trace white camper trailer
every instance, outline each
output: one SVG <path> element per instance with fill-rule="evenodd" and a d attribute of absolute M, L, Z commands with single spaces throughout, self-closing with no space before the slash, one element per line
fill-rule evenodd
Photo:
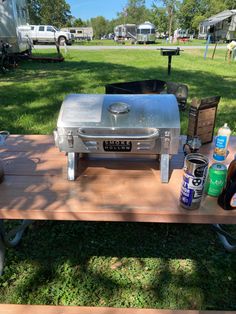
<path fill-rule="evenodd" d="M 137 26 L 134 24 L 122 24 L 120 25 L 119 25 L 114 28 L 115 40 L 121 40 L 136 39 L 136 32 Z"/>
<path fill-rule="evenodd" d="M 140 43 L 155 43 L 156 38 L 156 34 L 155 25 L 154 25 L 148 21 L 143 22 L 145 23 L 139 25 L 137 28 L 137 42 Z"/>
<path fill-rule="evenodd" d="M 28 37 L 25 32 L 30 29 L 28 23 L 28 14 L 26 0 L 0 0 L 0 39 L 3 43 L 7 43 L 10 45 L 9 52 L 14 53 L 19 53 L 30 50 L 30 41 Z"/>
<path fill-rule="evenodd" d="M 206 39 L 210 34 L 211 38 L 212 43 L 213 42 L 221 40 L 224 41 L 229 42 L 236 39 L 236 11 L 235 9 L 233 10 L 226 10 L 208 18 L 200 23 L 199 28 L 199 33 L 198 38 L 202 39 Z"/>

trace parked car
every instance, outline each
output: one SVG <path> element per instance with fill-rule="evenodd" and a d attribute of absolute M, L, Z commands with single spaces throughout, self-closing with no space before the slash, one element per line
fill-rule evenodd
<path fill-rule="evenodd" d="M 53 26 L 49 25 L 30 25 L 30 31 L 28 32 L 28 36 L 30 37 L 34 44 L 41 42 L 42 43 L 53 43 L 57 42 L 60 45 L 64 45 L 66 42 L 66 44 L 71 45 L 73 41 L 74 37 L 70 32 L 66 31 L 62 31 Z"/>

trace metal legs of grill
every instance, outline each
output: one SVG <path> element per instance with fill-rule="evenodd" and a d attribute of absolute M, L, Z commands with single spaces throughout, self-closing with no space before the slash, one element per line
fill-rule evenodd
<path fill-rule="evenodd" d="M 160 166 L 161 174 L 161 182 L 164 183 L 168 183 L 169 179 L 169 170 L 170 158 L 169 154 L 161 154 Z"/>
<path fill-rule="evenodd" d="M 5 253 L 5 247 L 14 247 L 18 245 L 22 237 L 24 232 L 28 226 L 34 222 L 33 220 L 23 220 L 20 225 L 12 229 L 8 232 L 5 231 L 4 222 L 4 220 L 0 220 L 0 275 L 2 275 L 4 265 Z"/>
<path fill-rule="evenodd" d="M 68 165 L 67 170 L 68 168 L 68 180 L 73 181 L 76 179 L 77 171 L 77 166 L 79 154 L 74 152 L 69 152 L 67 157 Z"/>

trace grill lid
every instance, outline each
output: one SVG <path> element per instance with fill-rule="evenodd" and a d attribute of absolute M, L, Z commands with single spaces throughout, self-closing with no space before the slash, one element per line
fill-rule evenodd
<path fill-rule="evenodd" d="M 146 128 L 163 128 L 167 129 L 180 128 L 180 121 L 178 105 L 175 95 L 155 95 L 151 94 L 139 95 L 125 95 L 121 94 L 117 95 L 87 94 L 72 94 L 67 96 L 62 105 L 58 119 L 57 127 L 60 128 L 82 127 L 99 128 L 118 128 L 131 129 L 135 128 L 139 129 Z"/>

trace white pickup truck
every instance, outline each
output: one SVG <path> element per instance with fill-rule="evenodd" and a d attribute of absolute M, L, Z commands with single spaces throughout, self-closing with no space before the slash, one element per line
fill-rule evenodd
<path fill-rule="evenodd" d="M 54 43 L 56 42 L 60 45 L 64 45 L 65 43 L 69 45 L 71 45 L 73 41 L 73 35 L 69 32 L 65 31 L 61 31 L 55 27 L 50 25 L 30 25 L 30 29 L 31 29 L 27 34 L 34 44 L 39 43 Z"/>

